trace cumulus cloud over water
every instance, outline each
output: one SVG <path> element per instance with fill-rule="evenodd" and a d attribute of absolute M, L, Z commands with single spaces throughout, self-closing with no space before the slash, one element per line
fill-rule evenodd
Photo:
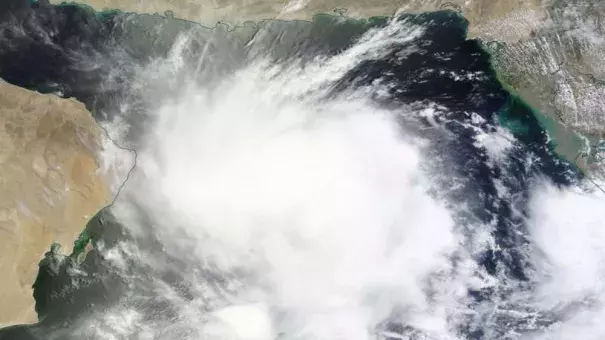
<path fill-rule="evenodd" d="M 526 255 L 535 267 L 523 293 L 498 296 L 499 292 L 517 285 L 499 272 L 491 276 L 478 264 L 479 254 L 487 250 L 498 250 L 492 234 L 493 226 L 474 222 L 466 209 L 476 202 L 447 201 L 460 173 L 422 153 L 435 142 L 421 133 L 410 134 L 402 115 L 422 117 L 414 108 L 387 109 L 373 101 L 378 96 L 388 96 L 387 83 L 333 93 L 334 83 L 366 59 L 379 59 L 395 41 L 413 50 L 415 39 L 423 33 L 419 28 L 395 21 L 380 30 L 371 31 L 345 52 L 305 63 L 271 64 L 260 59 L 236 70 L 210 85 L 186 81 L 150 111 L 149 120 L 137 142 L 137 167 L 112 210 L 116 217 L 134 235 L 154 234 L 161 252 L 187 263 L 188 272 L 179 272 L 182 285 L 188 287 L 187 295 L 162 281 L 154 270 L 177 266 L 169 261 L 147 255 L 144 249 L 122 244 L 116 253 L 146 264 L 151 269 L 144 274 L 166 309 L 178 311 L 167 323 L 148 322 L 137 312 L 137 306 L 123 302 L 115 312 L 133 316 L 137 326 L 119 328 L 130 336 L 197 339 L 205 336 L 219 339 L 268 340 L 277 338 L 363 340 L 382 337 L 403 339 L 466 339 L 470 336 L 460 330 L 483 327 L 485 339 L 505 333 L 494 320 L 503 309 L 496 298 L 516 297 L 511 307 L 561 315 L 561 323 L 549 323 L 531 338 L 570 333 L 588 321 L 583 315 L 600 316 L 602 266 L 605 260 L 599 247 L 604 217 L 594 213 L 603 199 L 582 192 L 563 191 L 542 183 L 535 188 L 526 218 L 528 227 L 524 237 L 530 242 Z M 476 134 L 471 142 L 484 153 L 490 169 L 508 161 L 511 151 L 518 147 L 514 135 L 499 127 L 488 133 L 473 125 Z M 179 69 L 187 66 L 173 53 L 165 62 L 153 66 Z M 469 291 L 497 292 L 478 302 L 469 296 Z M 515 195 L 511 190 L 495 190 L 501 199 Z M 573 307 L 588 298 L 596 308 Z M 107 312 L 108 321 L 95 324 L 110 324 L 116 320 L 115 313 Z M 602 329 L 586 327 L 590 335 L 603 334 Z M 430 121 L 434 130 L 442 127 L 436 118 Z M 522 320 L 522 312 L 508 313 Z M 128 273 L 128 265 L 117 269 Z"/>
<path fill-rule="evenodd" d="M 393 114 L 373 106 L 362 98 L 347 97 L 323 102 L 283 96 L 268 85 L 263 68 L 251 68 L 238 73 L 214 89 L 193 88 L 177 101 L 160 109 L 160 117 L 151 135 L 148 148 L 139 152 L 139 168 L 146 174 L 146 183 L 155 183 L 136 197 L 147 203 L 150 214 L 160 214 L 166 223 L 162 228 L 175 228 L 175 220 L 197 242 L 196 256 L 215 265 L 220 271 L 240 273 L 243 282 L 254 282 L 237 291 L 234 304 L 258 304 L 273 320 L 261 334 L 285 333 L 298 338 L 368 339 L 374 328 L 397 308 L 411 309 L 419 327 L 434 327 L 426 318 L 442 318 L 446 315 L 433 315 L 426 290 L 426 279 L 440 271 L 450 270 L 448 256 L 457 248 L 457 239 L 453 232 L 453 221 L 447 209 L 427 194 L 428 183 L 419 166 L 423 159 L 417 149 L 404 138 Z M 241 325 L 231 318 L 255 318 L 260 309 L 243 307 L 235 311 L 217 312 L 231 324 Z M 298 86 L 294 78 L 287 86 Z M 163 205 L 153 204 L 150 197 Z"/>
<path fill-rule="evenodd" d="M 555 311 L 562 316 L 563 322 L 554 326 L 539 338 L 556 339 L 566 339 L 578 337 L 584 339 L 600 339 L 605 333 L 605 328 L 600 321 L 605 315 L 605 249 L 603 245 L 605 241 L 605 196 L 600 192 L 588 193 L 579 189 L 573 190 L 560 190 L 546 183 L 535 190 L 531 206 L 530 234 L 535 244 L 535 253 L 539 282 L 537 304 L 544 308 Z"/>

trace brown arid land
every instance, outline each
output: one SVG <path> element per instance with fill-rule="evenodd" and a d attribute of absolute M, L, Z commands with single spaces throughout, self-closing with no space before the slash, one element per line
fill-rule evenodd
<path fill-rule="evenodd" d="M 345 0 L 82 0 L 76 2 L 90 6 L 98 11 L 116 9 L 126 12 L 157 14 L 163 15 L 166 11 L 171 11 L 176 18 L 198 22 L 205 26 L 213 26 L 218 22 L 234 25 L 241 24 L 246 21 L 258 21 L 266 19 L 310 19 L 315 13 L 329 13 L 346 11 L 346 15 L 354 18 L 390 15 L 400 12 L 419 12 L 443 9 L 454 9 L 460 11 L 471 23 L 470 34 L 474 36 L 482 36 L 505 41 L 516 41 L 530 35 L 532 31 L 546 19 L 546 11 L 539 0 L 372 0 L 357 1 Z M 65 0 L 50 0 L 51 3 L 60 4 Z"/>
<path fill-rule="evenodd" d="M 604 53 L 605 30 L 602 24 L 605 18 L 605 2 L 596 0 L 368 0 L 361 1 L 340 0 L 80 0 L 79 3 L 90 6 L 98 11 L 116 9 L 126 12 L 167 14 L 179 19 L 184 19 L 200 23 L 211 28 L 218 22 L 235 25 L 248 21 L 258 21 L 266 19 L 311 19 L 315 13 L 343 13 L 347 16 L 355 18 L 394 14 L 400 12 L 420 12 L 448 9 L 459 11 L 469 22 L 469 37 L 483 40 L 494 57 L 494 66 L 502 81 L 509 85 L 534 107 L 567 127 L 598 139 L 605 135 L 605 101 L 600 100 L 605 92 L 605 69 L 601 63 Z M 65 0 L 49 0 L 57 5 Z"/>
<path fill-rule="evenodd" d="M 500 79 L 514 90 L 528 103 L 554 122 L 549 130 L 559 146 L 558 150 L 568 159 L 575 159 L 586 152 L 578 152 L 578 139 L 574 135 L 579 132 L 586 136 L 593 145 L 592 154 L 605 133 L 605 101 L 601 100 L 605 91 L 605 77 L 602 65 L 604 33 L 601 24 L 605 18 L 605 3 L 594 0 L 368 0 L 361 1 L 340 0 L 79 0 L 81 4 L 87 5 L 98 11 L 117 9 L 121 11 L 165 15 L 200 23 L 211 28 L 218 22 L 234 25 L 267 19 L 311 19 L 315 13 L 338 13 L 355 18 L 390 15 L 402 12 L 414 13 L 447 9 L 458 11 L 469 21 L 469 37 L 481 39 L 494 58 L 494 67 Z M 49 0 L 57 5 L 65 0 Z"/>
<path fill-rule="evenodd" d="M 341 0 L 81 0 L 76 2 L 90 6 L 98 11 L 116 9 L 126 12 L 165 14 L 168 10 L 175 18 L 193 21 L 212 28 L 217 22 L 235 25 L 248 21 L 258 21 L 266 19 L 310 19 L 316 13 L 341 13 L 354 18 L 389 15 L 399 12 L 420 12 L 448 9 L 459 11 L 469 22 L 469 37 L 479 38 L 486 43 L 495 42 L 499 48 L 490 50 L 495 58 L 495 67 L 502 81 L 508 84 L 533 106 L 566 126 L 586 134 L 598 137 L 605 134 L 605 117 L 602 113 L 605 103 L 600 101 L 605 89 L 602 62 L 605 33 L 602 23 L 605 18 L 605 2 L 596 0 L 367 0 L 360 1 Z M 49 0 L 57 5 L 65 0 Z"/>
<path fill-rule="evenodd" d="M 38 263 L 53 243 L 61 244 L 61 252 L 68 254 L 72 251 L 74 241 L 83 230 L 89 218 L 109 203 L 113 196 L 100 171 L 100 164 L 96 154 L 101 149 L 102 131 L 83 104 L 51 95 L 44 95 L 11 85 L 0 80 L 0 272 L 4 276 L 0 283 L 0 326 L 18 323 L 37 322 L 32 287 L 38 271 Z"/>

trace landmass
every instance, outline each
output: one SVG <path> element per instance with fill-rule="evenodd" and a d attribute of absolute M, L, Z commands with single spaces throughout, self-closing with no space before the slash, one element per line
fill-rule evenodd
<path fill-rule="evenodd" d="M 469 21 L 469 38 L 479 38 L 493 56 L 494 67 L 502 81 L 529 103 L 541 114 L 545 115 L 545 124 L 554 138 L 560 140 L 557 151 L 569 159 L 574 160 L 585 170 L 599 169 L 585 164 L 596 164 L 605 158 L 603 138 L 605 134 L 605 102 L 599 99 L 605 94 L 605 69 L 600 62 L 605 55 L 603 28 L 602 24 L 605 14 L 605 3 L 594 0 L 574 0 L 570 1 L 554 0 L 404 0 L 400 1 L 384 0 L 371 0 L 360 2 L 353 2 L 349 0 L 290 0 L 286 1 L 268 0 L 152 0 L 143 2 L 135 0 L 83 0 L 79 2 L 100 11 L 118 9 L 125 12 L 158 14 L 193 21 L 211 27 L 220 22 L 236 26 L 247 21 L 259 21 L 267 19 L 298 19 L 309 20 L 317 13 L 331 13 L 356 18 L 365 18 L 378 15 L 392 15 L 398 12 L 414 13 L 447 9 L 459 12 Z M 54 4 L 64 3 L 64 0 L 50 0 Z M 578 153 L 578 144 L 585 144 L 582 151 Z"/>
<path fill-rule="evenodd" d="M 69 254 L 73 249 L 73 245 L 89 219 L 110 202 L 112 197 L 110 189 L 103 175 L 97 155 L 101 147 L 102 131 L 84 105 L 74 100 L 63 99 L 51 94 L 44 95 L 0 81 L 0 268 L 3 278 L 0 282 L 0 325 L 37 322 L 32 287 L 38 271 L 38 263 L 53 243 L 61 245 L 61 252 Z"/>
<path fill-rule="evenodd" d="M 496 1 L 486 0 L 403 0 L 399 1 L 387 0 L 370 0 L 362 1 L 340 0 L 243 0 L 236 1 L 220 0 L 151 0 L 147 1 L 129 0 L 83 0 L 76 3 L 90 6 L 98 11 L 120 10 L 126 12 L 167 15 L 191 21 L 211 27 L 220 22 L 232 25 L 240 25 L 248 21 L 256 22 L 268 19 L 299 20 L 311 20 L 316 13 L 331 13 L 343 15 L 352 18 L 366 18 L 374 16 L 391 16 L 398 12 L 416 13 L 446 9 L 458 11 L 470 22 L 470 37 L 480 36 L 503 41 L 517 41 L 530 35 L 533 30 L 539 27 L 541 21 L 547 18 L 547 11 L 541 4 L 542 0 L 500 0 Z M 58 0 L 50 0 L 52 4 L 70 3 L 70 1 Z"/>
<path fill-rule="evenodd" d="M 592 175 L 604 178 L 605 143 L 603 139 L 605 135 L 605 70 L 602 61 L 605 57 L 605 32 L 602 24 L 605 17 L 605 3 L 598 1 L 551 1 L 545 8 L 548 12 L 547 20 L 541 21 L 538 28 L 528 37 L 512 42 L 494 41 L 485 45 L 493 56 L 494 66 L 503 82 L 508 84 L 528 102 L 542 113 L 549 116 L 568 130 L 558 129 L 562 133 L 568 135 L 567 140 L 580 139 L 584 146 L 577 152 L 577 141 L 564 151 L 569 158 L 571 151 L 576 150 L 577 164 Z"/>

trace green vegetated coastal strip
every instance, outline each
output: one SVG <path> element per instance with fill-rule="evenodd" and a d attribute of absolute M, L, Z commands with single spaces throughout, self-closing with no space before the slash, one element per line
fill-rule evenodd
<path fill-rule="evenodd" d="M 514 111 L 514 107 L 523 107 L 531 112 L 533 116 L 539 123 L 542 129 L 549 134 L 551 146 L 560 157 L 576 165 L 578 157 L 581 154 L 585 144 L 584 140 L 576 131 L 553 118 L 555 115 L 542 112 L 527 101 L 523 99 L 523 96 L 516 91 L 513 85 L 505 81 L 504 76 L 492 62 L 492 71 L 502 85 L 510 95 L 510 103 L 507 105 Z M 515 120 L 513 121 L 507 121 L 511 116 L 506 114 L 507 110 L 503 110 L 500 115 L 502 125 L 513 131 L 519 128 L 519 122 Z M 486 44 L 482 44 L 484 51 L 492 56 L 492 61 L 495 54 L 499 53 L 501 48 L 498 43 L 493 41 Z"/>

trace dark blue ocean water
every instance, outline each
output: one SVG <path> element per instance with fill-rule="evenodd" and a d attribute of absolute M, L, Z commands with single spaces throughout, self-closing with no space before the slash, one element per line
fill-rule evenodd
<path fill-rule="evenodd" d="M 430 140 L 425 157 L 435 173 L 447 173 L 451 175 L 437 178 L 444 190 L 434 193 L 450 202 L 464 204 L 468 207 L 455 217 L 460 224 L 491 225 L 496 246 L 479 254 L 475 260 L 488 274 L 505 278 L 517 287 L 530 286 L 528 275 L 533 265 L 523 254 L 528 245 L 525 235 L 529 190 L 538 178 L 547 178 L 558 186 L 569 186 L 581 177 L 575 168 L 553 153 L 546 134 L 529 108 L 505 90 L 498 82 L 490 64 L 490 58 L 477 41 L 466 39 L 467 22 L 456 13 L 444 11 L 406 17 L 411 23 L 422 26 L 425 30 L 418 43 L 418 49 L 401 57 L 406 45 L 395 46 L 384 57 L 364 61 L 335 82 L 324 100 L 348 90 L 372 86 L 377 82 L 389 84 L 387 96 L 374 95 L 375 104 L 390 109 L 434 106 L 439 113 L 431 119 L 401 116 L 402 128 L 411 135 Z M 27 1 L 9 0 L 0 4 L 0 77 L 18 86 L 75 98 L 84 103 L 99 121 L 110 119 L 124 101 L 135 104 L 127 120 L 135 127 L 128 137 L 132 146 L 137 147 L 137 126 L 145 124 L 146 111 L 153 105 L 134 90 L 137 66 L 166 56 L 180 31 L 195 30 L 199 36 L 188 51 L 188 62 L 197 61 L 206 40 L 215 37 L 224 39 L 214 45 L 216 58 L 203 61 L 216 63 L 215 72 L 200 75 L 199 82 L 213 82 L 254 59 L 253 54 L 263 49 L 277 62 L 335 55 L 350 47 L 366 29 L 388 24 L 386 18 L 375 18 L 369 21 L 354 21 L 325 15 L 316 17 L 314 22 L 275 22 L 264 41 L 248 44 L 259 28 L 248 31 L 222 32 L 199 28 L 193 23 L 164 18 L 111 12 L 100 14 L 86 8 L 71 5 L 53 6 L 41 1 L 31 4 Z M 110 305 L 129 290 L 139 289 L 142 295 L 150 294 L 142 277 L 134 285 L 106 268 L 106 261 L 99 251 L 93 250 L 82 265 L 76 265 L 73 259 L 62 259 L 50 253 L 42 263 L 34 291 L 40 323 L 32 326 L 19 326 L 0 330 L 0 339 L 82 339 L 71 332 L 75 319 Z M 487 133 L 496 132 L 500 122 L 516 126 L 512 151 L 507 152 L 505 161 L 493 164 L 486 152 L 476 141 L 478 130 Z M 101 243 L 106 247 L 131 237 L 124 226 L 114 220 L 110 209 L 101 212 L 88 224 L 87 231 L 96 247 Z M 521 332 L 554 322 L 550 315 L 544 314 L 533 320 L 496 317 L 492 331 L 504 333 L 511 327 Z M 187 260 L 164 253 L 165 260 L 173 264 L 173 270 L 160 275 L 167 285 L 178 287 L 182 275 L 193 267 Z M 505 301 L 511 292 L 492 287 L 469 291 L 470 307 L 495 299 Z M 140 309 L 149 319 L 171 317 L 170 305 L 159 297 L 149 296 L 149 303 L 141 304 Z M 485 329 L 477 326 L 482 321 L 469 319 L 458 327 L 462 338 L 481 339 L 486 338 Z M 423 338 L 403 323 L 391 323 L 386 328 L 405 334 L 411 338 Z M 136 241 L 149 249 L 162 248 L 152 234 Z M 143 275 L 146 269 L 130 258 L 131 273 Z M 514 201 L 501 197 L 496 182 L 515 195 Z M 89 276 L 71 276 L 70 270 L 76 266 Z M 291 39 L 271 39 L 280 36 L 293 31 Z M 178 290 L 187 298 L 187 287 Z M 162 28 L 151 33 L 159 23 Z M 435 120 L 441 128 L 434 128 Z"/>

